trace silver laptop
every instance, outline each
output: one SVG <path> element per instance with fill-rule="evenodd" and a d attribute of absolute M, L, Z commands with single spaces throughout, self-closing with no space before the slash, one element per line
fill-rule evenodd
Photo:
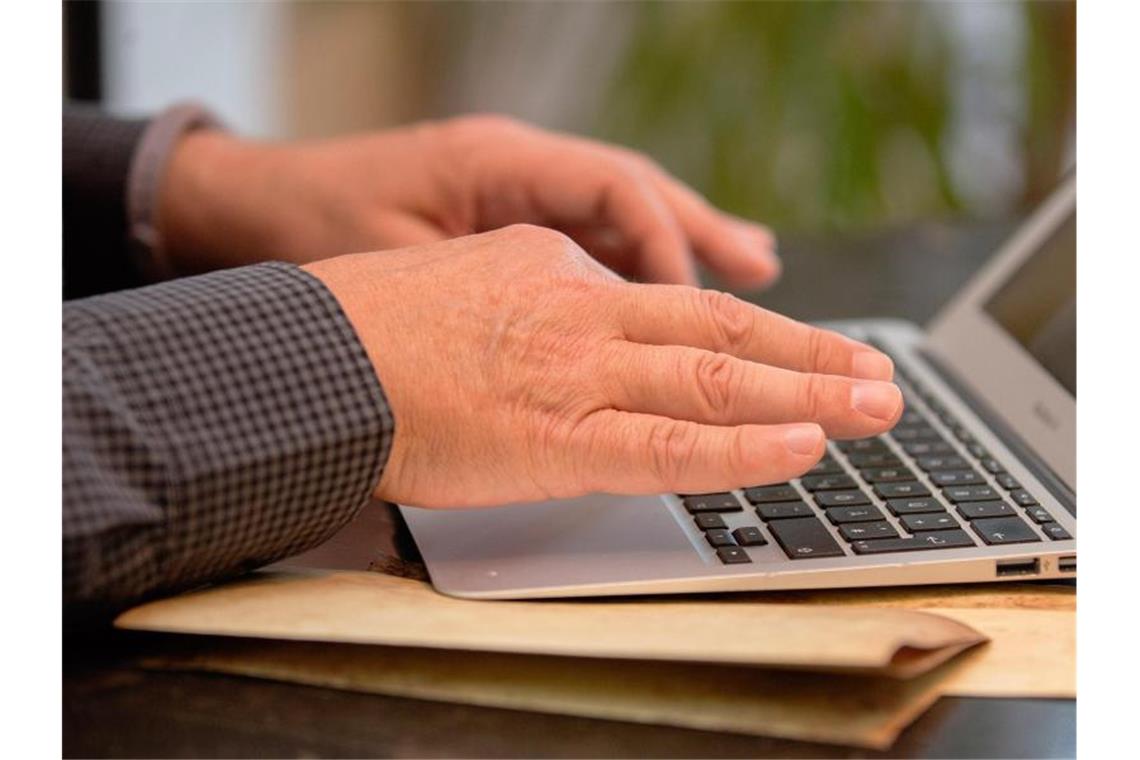
<path fill-rule="evenodd" d="M 791 589 L 1071 578 L 1076 575 L 1076 415 L 1075 180 L 1069 179 L 925 328 L 894 319 L 859 319 L 826 325 L 881 348 L 894 359 L 907 408 L 897 427 L 881 437 L 828 443 L 828 454 L 809 474 L 788 483 L 747 487 L 724 493 L 632 497 L 597 494 L 579 498 L 477 510 L 430 510 L 401 506 L 437 590 L 454 596 L 494 599 Z"/>

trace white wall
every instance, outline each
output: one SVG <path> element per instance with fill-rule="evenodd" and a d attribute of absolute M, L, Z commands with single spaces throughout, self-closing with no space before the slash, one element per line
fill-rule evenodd
<path fill-rule="evenodd" d="M 190 98 L 202 101 L 220 115 L 227 125 L 245 134 L 260 136 L 280 136 L 284 130 L 280 83 L 277 79 L 278 59 L 282 50 L 285 4 L 262 2 L 124 2 L 120 0 L 104 4 L 103 32 L 105 104 L 112 112 L 130 115 L 153 113 L 175 101 Z"/>

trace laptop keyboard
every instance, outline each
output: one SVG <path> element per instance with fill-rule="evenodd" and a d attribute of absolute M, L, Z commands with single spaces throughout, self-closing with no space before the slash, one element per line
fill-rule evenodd
<path fill-rule="evenodd" d="M 1071 539 L 1070 535 L 938 401 L 901 367 L 895 371 L 907 406 L 896 428 L 879 437 L 829 443 L 829 453 L 803 477 L 787 483 L 745 488 L 738 492 L 679 495 L 684 506 L 723 564 L 751 563 L 748 547 L 766 546 L 773 540 L 791 560 L 801 560 L 858 555 L 878 555 L 990 545 L 1000 545 Z M 722 514 L 754 512 L 756 524 L 730 530 Z M 941 433 L 935 421 L 949 432 Z"/>

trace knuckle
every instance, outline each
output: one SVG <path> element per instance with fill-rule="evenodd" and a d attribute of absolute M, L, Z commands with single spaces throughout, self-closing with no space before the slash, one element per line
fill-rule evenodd
<path fill-rule="evenodd" d="M 805 349 L 807 357 L 811 367 L 816 368 L 821 368 L 827 365 L 830 356 L 831 348 L 831 344 L 826 333 L 818 329 L 812 328 L 808 331 Z"/>
<path fill-rule="evenodd" d="M 697 297 L 706 320 L 712 327 L 715 338 L 723 349 L 732 352 L 737 352 L 745 348 L 752 342 L 756 328 L 755 320 L 746 305 L 731 294 L 712 290 L 700 290 Z"/>
<path fill-rule="evenodd" d="M 718 421 L 728 417 L 732 407 L 732 400 L 737 397 L 740 383 L 740 373 L 735 360 L 726 354 L 709 352 L 700 356 L 695 365 L 696 385 L 704 410 L 709 417 Z M 687 382 L 690 378 L 682 378 L 682 382 Z"/>
<path fill-rule="evenodd" d="M 805 419 L 812 420 L 820 419 L 825 407 L 826 380 L 823 376 L 815 374 L 807 374 L 799 385 L 798 411 Z"/>
<path fill-rule="evenodd" d="M 697 427 L 692 423 L 675 420 L 665 420 L 652 427 L 647 448 L 650 455 L 650 463 L 654 475 L 666 490 L 677 490 L 682 479 L 689 470 L 696 452 L 697 438 Z"/>

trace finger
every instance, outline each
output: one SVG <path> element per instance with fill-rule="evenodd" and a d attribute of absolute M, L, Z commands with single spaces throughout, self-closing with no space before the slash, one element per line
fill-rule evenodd
<path fill-rule="evenodd" d="M 745 288 L 766 286 L 777 280 L 782 268 L 776 252 L 775 238 L 769 229 L 760 225 L 731 217 L 718 211 L 697 193 L 662 170 L 654 168 L 651 176 L 676 215 L 680 225 L 694 246 L 697 257 L 733 286 Z"/>
<path fill-rule="evenodd" d="M 692 285 L 698 282 L 691 251 L 686 238 L 668 206 L 653 183 L 646 177 L 630 170 L 626 165 L 601 151 L 561 140 L 539 171 L 532 175 L 529 191 L 541 216 L 557 226 L 610 226 L 621 235 L 636 256 L 631 269 L 647 281 Z"/>
<path fill-rule="evenodd" d="M 804 473 L 820 459 L 825 449 L 824 432 L 814 424 L 720 427 L 650 415 L 613 410 L 603 410 L 593 414 L 580 425 L 576 455 L 581 457 L 581 473 L 584 490 L 626 494 L 672 492 L 693 493 L 727 490 L 743 486 L 785 481 Z"/>
<path fill-rule="evenodd" d="M 628 340 L 655 345 L 684 345 L 728 354 L 752 361 L 797 371 L 841 375 L 867 379 L 890 380 L 893 376 L 893 363 L 886 355 L 871 347 L 837 333 L 808 325 L 748 303 L 722 292 L 660 285 L 631 285 L 623 286 L 624 295 L 619 297 L 618 318 Z"/>
<path fill-rule="evenodd" d="M 620 341 L 603 360 L 602 377 L 612 404 L 618 409 L 718 425 L 769 424 L 812 422 L 821 425 L 829 438 L 861 438 L 883 433 L 896 423 L 904 408 L 901 393 L 894 384 L 877 380 L 857 380 L 843 376 L 794 372 L 700 349 L 672 346 L 650 346 Z"/>

